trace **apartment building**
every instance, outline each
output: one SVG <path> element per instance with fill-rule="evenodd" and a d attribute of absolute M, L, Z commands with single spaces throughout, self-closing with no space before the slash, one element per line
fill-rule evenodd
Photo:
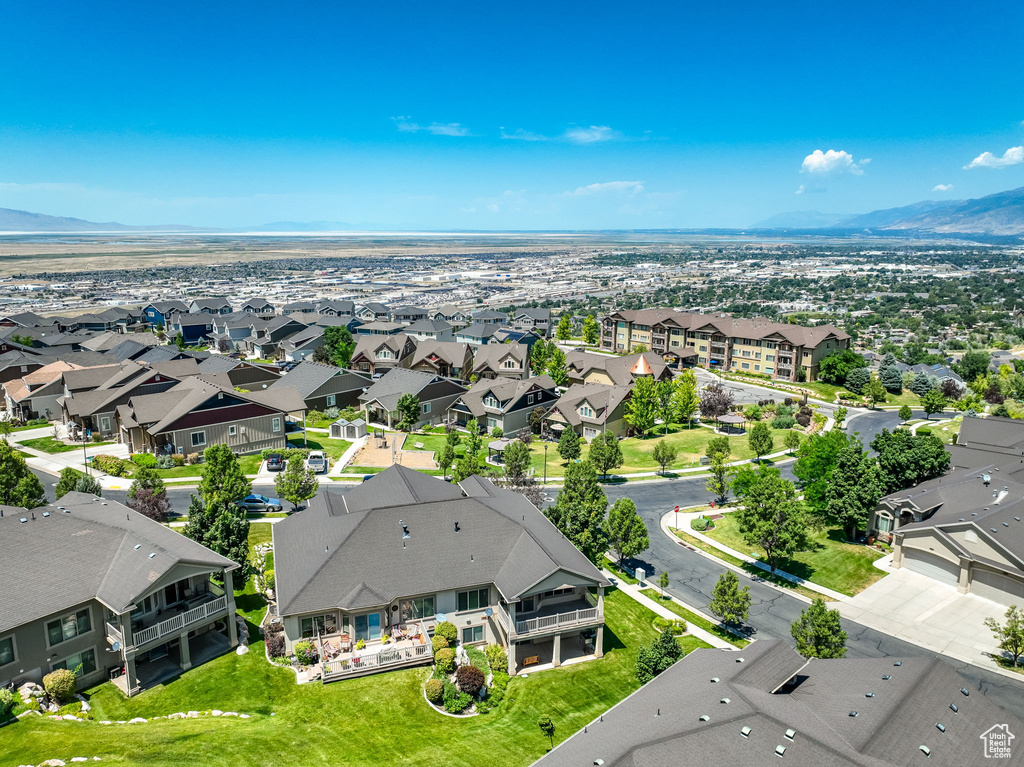
<path fill-rule="evenodd" d="M 709 368 L 761 374 L 784 380 L 816 380 L 819 360 L 838 350 L 848 348 L 850 336 L 833 325 L 806 327 L 757 319 L 735 318 L 724 313 L 706 314 L 678 311 L 666 308 L 615 311 L 601 319 L 601 347 L 607 351 L 629 352 L 643 346 L 670 361 L 696 351 L 698 364 Z"/>

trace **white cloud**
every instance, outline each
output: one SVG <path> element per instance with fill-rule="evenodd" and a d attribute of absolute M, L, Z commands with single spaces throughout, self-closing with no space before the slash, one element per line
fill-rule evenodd
<path fill-rule="evenodd" d="M 870 163 L 870 158 L 863 159 L 859 162 L 855 162 L 853 156 L 844 150 L 834 150 L 830 149 L 824 152 L 818 148 L 804 158 L 800 172 L 814 174 L 850 173 L 861 176 L 864 172 L 862 166 Z"/>
<path fill-rule="evenodd" d="M 435 122 L 428 125 L 423 125 L 413 122 L 406 116 L 392 117 L 399 132 L 426 132 L 435 135 L 461 137 L 470 135 L 469 129 L 459 123 L 450 123 L 444 124 Z"/>
<path fill-rule="evenodd" d="M 550 141 L 550 137 L 519 128 L 511 132 L 506 131 L 505 127 L 500 127 L 501 132 L 500 137 L 504 139 L 519 140 L 531 142 L 544 141 Z"/>
<path fill-rule="evenodd" d="M 980 167 L 999 168 L 1024 163 L 1024 146 L 1017 146 L 1009 148 L 1005 151 L 1002 157 L 997 156 L 990 152 L 984 152 L 973 160 L 969 165 L 962 166 L 965 170 Z"/>
<path fill-rule="evenodd" d="M 612 181 L 608 182 L 596 183 L 579 187 L 572 191 L 567 191 L 562 194 L 569 196 L 579 196 L 599 194 L 609 192 L 627 192 L 632 195 L 638 194 L 644 191 L 643 181 Z"/>
<path fill-rule="evenodd" d="M 932 191 L 944 192 L 953 190 L 953 184 L 939 184 L 934 187 Z"/>
<path fill-rule="evenodd" d="M 576 127 L 567 129 L 564 134 L 565 138 L 575 143 L 586 144 L 597 143 L 622 138 L 622 134 L 614 130 L 608 126 L 591 126 L 587 127 Z"/>
<path fill-rule="evenodd" d="M 823 193 L 827 191 L 826 187 L 818 183 L 813 183 L 809 184 L 801 184 L 795 193 L 796 195 Z"/>

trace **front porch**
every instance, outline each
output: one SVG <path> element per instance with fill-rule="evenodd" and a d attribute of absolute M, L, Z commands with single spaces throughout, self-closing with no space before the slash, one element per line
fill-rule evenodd
<path fill-rule="evenodd" d="M 601 649 L 603 642 L 599 642 L 596 637 L 603 632 L 603 625 L 593 629 L 587 629 L 533 640 L 529 639 L 513 643 L 510 647 L 508 653 L 510 663 L 509 673 L 513 675 L 534 672 L 597 659 L 603 656 Z"/>
<path fill-rule="evenodd" d="M 219 630 L 211 629 L 183 640 L 180 636 L 126 661 L 122 673 L 112 680 L 115 686 L 126 695 L 133 695 L 143 690 L 168 682 L 190 668 L 204 663 L 226 653 L 232 646 L 231 639 Z M 134 687 L 128 687 L 134 678 Z M 188 643 L 183 649 L 182 641 Z"/>

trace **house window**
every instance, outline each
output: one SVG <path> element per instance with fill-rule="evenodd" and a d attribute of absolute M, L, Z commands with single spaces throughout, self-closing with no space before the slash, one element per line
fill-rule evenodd
<path fill-rule="evenodd" d="M 578 412 L 580 416 L 592 418 L 595 414 L 593 409 L 587 404 L 585 404 L 580 406 Z"/>
<path fill-rule="evenodd" d="M 492 432 L 498 425 L 498 421 L 494 418 L 487 418 L 487 429 Z"/>
<path fill-rule="evenodd" d="M 16 660 L 14 644 L 14 636 L 0 639 L 0 667 L 13 662 Z"/>
<path fill-rule="evenodd" d="M 489 395 L 484 402 L 485 406 L 492 408 L 498 408 L 499 404 L 498 400 L 493 396 Z"/>
<path fill-rule="evenodd" d="M 881 515 L 876 516 L 876 524 L 878 532 L 887 533 L 892 531 L 893 520 L 889 517 Z"/>
<path fill-rule="evenodd" d="M 104 416 L 100 418 L 100 428 L 102 432 L 109 432 L 111 427 L 110 418 L 109 416 Z"/>
<path fill-rule="evenodd" d="M 191 433 L 191 443 L 193 447 L 202 446 L 206 444 L 206 439 L 204 431 Z"/>
<path fill-rule="evenodd" d="M 746 362 L 742 362 L 741 365 L 742 369 L 749 369 L 750 367 L 750 363 Z"/>
<path fill-rule="evenodd" d="M 432 403 L 428 402 L 427 403 L 423 403 L 422 408 L 423 415 L 424 414 L 429 414 L 431 411 L 431 404 Z"/>
<path fill-rule="evenodd" d="M 583 431 L 583 435 L 584 439 L 589 441 L 597 437 L 599 433 L 598 429 L 588 427 L 584 427 Z"/>
<path fill-rule="evenodd" d="M 96 671 L 95 652 L 93 649 L 89 649 L 68 657 L 52 665 L 52 670 L 63 669 L 69 669 L 77 672 L 78 676 L 84 676 L 92 673 Z"/>
<path fill-rule="evenodd" d="M 511 358 L 505 360 L 501 363 L 501 367 L 505 369 L 511 369 L 519 367 L 516 360 Z"/>
<path fill-rule="evenodd" d="M 528 395 L 527 400 L 527 404 L 533 404 L 535 395 L 532 393 Z"/>
<path fill-rule="evenodd" d="M 386 349 L 382 349 L 378 351 L 377 356 L 378 359 L 392 359 L 392 354 L 390 350 Z"/>
<path fill-rule="evenodd" d="M 317 635 L 326 635 L 338 633 L 337 615 L 333 614 L 326 614 L 322 615 L 310 616 L 301 618 L 301 638 L 311 638 Z"/>
<path fill-rule="evenodd" d="M 484 639 L 484 630 L 482 625 L 481 625 L 464 628 L 462 632 L 462 640 L 463 644 L 468 644 L 478 642 L 482 642 Z"/>
<path fill-rule="evenodd" d="M 143 600 L 140 600 L 135 610 L 132 610 L 130 615 L 132 620 L 134 620 L 152 611 L 153 607 L 153 595 L 145 597 Z"/>
<path fill-rule="evenodd" d="M 272 419 L 272 432 L 281 432 L 281 417 L 276 417 Z"/>
<path fill-rule="evenodd" d="M 231 436 L 236 436 L 237 430 L 237 426 L 235 425 L 229 425 L 228 430 L 228 435 Z"/>
<path fill-rule="evenodd" d="M 53 646 L 91 631 L 91 622 L 89 609 L 87 608 L 77 612 L 49 622 L 47 625 L 48 645 Z"/>
<path fill-rule="evenodd" d="M 435 615 L 435 601 L 433 596 L 421 598 L 402 600 L 400 608 L 402 621 L 417 619 L 428 618 Z"/>
<path fill-rule="evenodd" d="M 328 407 L 333 407 L 336 403 L 336 395 L 327 395 L 326 399 L 326 403 Z"/>
<path fill-rule="evenodd" d="M 486 608 L 489 602 L 489 588 L 483 588 L 457 593 L 457 612 Z"/>
<path fill-rule="evenodd" d="M 381 625 L 380 612 L 363 615 L 356 615 L 354 621 L 354 631 L 356 640 L 362 639 L 366 641 L 379 639 L 381 634 Z"/>

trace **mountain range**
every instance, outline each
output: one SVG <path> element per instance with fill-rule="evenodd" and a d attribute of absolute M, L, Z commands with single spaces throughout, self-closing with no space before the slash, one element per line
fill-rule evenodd
<path fill-rule="evenodd" d="M 127 232 L 166 231 L 209 231 L 195 227 L 183 225 L 130 226 L 114 222 L 99 223 L 76 218 L 55 216 L 19 210 L 0 208 L 0 232 Z"/>
<path fill-rule="evenodd" d="M 779 214 L 754 225 L 754 229 L 793 229 L 865 231 L 881 234 L 890 231 L 946 234 L 1024 235 L 1024 187 L 975 199 L 948 201 L 924 201 L 901 207 L 879 210 L 857 215 L 825 214 L 814 211 L 802 211 Z"/>

